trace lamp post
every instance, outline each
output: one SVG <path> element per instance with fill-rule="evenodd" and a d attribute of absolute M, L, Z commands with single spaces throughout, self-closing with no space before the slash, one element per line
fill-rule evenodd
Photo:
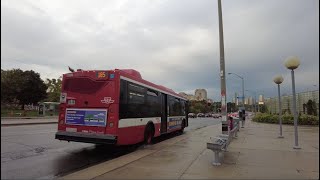
<path fill-rule="evenodd" d="M 295 146 L 294 144 L 293 149 L 301 149 L 301 147 L 299 147 L 298 140 L 298 131 L 297 127 L 298 123 L 296 107 L 296 101 L 295 86 L 294 69 L 298 68 L 299 64 L 300 66 L 300 61 L 298 57 L 294 56 L 289 56 L 285 61 L 285 66 L 289 69 L 291 70 L 292 85 L 293 101 L 293 107 L 292 105 L 294 116 L 294 128 Z"/>
<path fill-rule="evenodd" d="M 280 90 L 280 85 L 283 81 L 283 77 L 281 75 L 277 75 L 279 76 L 274 77 L 273 81 L 277 84 L 278 88 L 278 104 L 279 108 L 278 106 L 279 114 L 279 120 L 280 132 L 280 136 L 279 134 L 278 138 L 283 138 L 282 131 L 282 117 L 281 119 L 282 111 L 281 103 Z"/>

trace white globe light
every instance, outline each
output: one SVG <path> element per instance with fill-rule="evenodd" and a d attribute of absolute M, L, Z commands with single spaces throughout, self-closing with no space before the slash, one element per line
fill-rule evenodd
<path fill-rule="evenodd" d="M 284 80 L 282 76 L 280 75 L 278 75 L 274 77 L 273 81 L 277 84 L 281 84 L 283 81 Z"/>
<path fill-rule="evenodd" d="M 299 64 L 300 66 L 300 61 L 298 57 L 294 56 L 292 56 L 288 57 L 285 61 L 285 65 L 287 68 L 292 70 L 298 68 Z"/>

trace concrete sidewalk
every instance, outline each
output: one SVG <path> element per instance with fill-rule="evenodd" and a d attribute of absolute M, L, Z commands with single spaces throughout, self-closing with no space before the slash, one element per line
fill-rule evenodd
<path fill-rule="evenodd" d="M 278 125 L 257 123 L 246 120 L 245 128 L 241 128 L 238 134 L 238 138 L 233 140 L 228 151 L 224 153 L 224 159 L 221 166 L 215 166 L 211 165 L 214 154 L 211 150 L 206 149 L 206 142 L 210 142 L 209 138 L 218 135 L 221 131 L 221 124 L 207 127 L 192 132 L 188 132 L 183 135 L 141 149 L 134 152 L 106 162 L 72 173 L 60 178 L 63 179 L 319 179 L 319 127 L 298 127 L 299 135 L 299 145 L 303 148 L 299 150 L 293 150 L 294 141 L 293 126 L 283 126 L 283 134 L 285 138 L 281 139 L 277 138 L 279 129 Z"/>
<path fill-rule="evenodd" d="M 1 126 L 7 126 L 24 125 L 41 124 L 51 124 L 58 123 L 58 117 L 56 116 L 51 116 L 49 117 L 31 117 L 7 118 L 5 117 L 1 118 Z"/>

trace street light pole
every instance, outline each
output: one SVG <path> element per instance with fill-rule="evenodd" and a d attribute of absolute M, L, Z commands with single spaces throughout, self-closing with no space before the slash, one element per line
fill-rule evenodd
<path fill-rule="evenodd" d="M 218 0 L 218 7 L 219 25 L 219 33 L 220 59 L 220 71 L 221 89 L 221 107 L 222 129 L 222 133 L 225 134 L 229 133 L 228 130 L 229 132 L 227 121 L 227 114 L 226 93 L 226 89 L 225 70 L 224 49 L 223 30 L 222 11 L 221 4 L 221 0 Z"/>
<path fill-rule="evenodd" d="M 282 117 L 281 119 L 282 111 L 281 102 L 280 89 L 280 85 L 283 81 L 283 77 L 281 76 L 277 76 L 274 78 L 274 82 L 277 84 L 278 88 L 278 104 L 279 108 L 278 106 L 279 112 L 279 120 L 280 132 L 280 136 L 279 134 L 278 138 L 284 138 L 282 134 Z"/>
<path fill-rule="evenodd" d="M 298 133 L 297 126 L 298 124 L 297 119 L 296 104 L 296 98 L 295 89 L 295 85 L 294 70 L 293 69 L 291 70 L 292 84 L 293 100 L 293 105 L 292 109 L 293 107 L 294 117 L 294 123 L 295 139 L 295 144 L 294 149 L 300 149 L 300 148 L 298 144 Z"/>
<path fill-rule="evenodd" d="M 244 96 L 245 98 L 244 93 L 244 79 L 245 78 L 241 77 L 242 81 L 242 91 L 243 105 L 243 109 L 245 109 L 244 104 L 245 101 Z"/>
<path fill-rule="evenodd" d="M 294 69 L 295 69 L 300 65 L 300 61 L 297 57 L 293 56 L 292 57 L 288 57 L 285 62 L 285 66 L 289 69 L 291 70 L 292 85 L 293 99 L 293 107 L 292 105 L 294 116 L 294 128 L 295 146 L 294 144 L 293 149 L 301 149 L 301 147 L 299 147 L 298 140 L 298 131 L 297 127 L 298 123 L 296 107 L 296 101 L 295 86 Z"/>

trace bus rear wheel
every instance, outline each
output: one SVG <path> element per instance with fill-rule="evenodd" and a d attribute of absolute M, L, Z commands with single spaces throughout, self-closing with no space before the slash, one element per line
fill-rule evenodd
<path fill-rule="evenodd" d="M 153 139 L 154 135 L 154 130 L 152 126 L 153 125 L 148 125 L 145 130 L 144 137 L 144 143 L 148 145 L 151 144 L 152 144 Z"/>

